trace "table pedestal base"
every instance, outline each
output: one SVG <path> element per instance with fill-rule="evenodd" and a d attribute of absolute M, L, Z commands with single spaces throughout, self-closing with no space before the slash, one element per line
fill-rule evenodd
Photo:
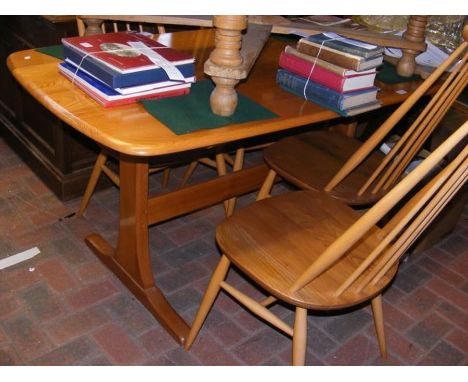
<path fill-rule="evenodd" d="M 182 346 L 189 332 L 189 327 L 186 322 L 182 319 L 172 307 L 158 287 L 155 285 L 145 288 L 141 287 L 114 258 L 115 251 L 107 241 L 97 234 L 91 234 L 84 240 L 88 246 L 96 255 L 124 284 L 132 293 L 149 311 L 160 323 L 173 338 Z"/>
<path fill-rule="evenodd" d="M 150 198 L 148 196 L 148 163 L 129 160 L 125 156 L 120 159 L 120 217 L 118 243 L 115 249 L 99 234 L 91 234 L 85 240 L 86 244 L 109 269 L 118 277 L 131 292 L 151 313 L 177 342 L 183 345 L 190 328 L 169 303 L 155 282 L 150 260 L 148 237 L 148 226 L 193 211 L 210 206 L 254 190 L 259 189 L 268 171 L 267 167 L 263 165 L 230 173 L 202 183 L 196 184 Z"/>

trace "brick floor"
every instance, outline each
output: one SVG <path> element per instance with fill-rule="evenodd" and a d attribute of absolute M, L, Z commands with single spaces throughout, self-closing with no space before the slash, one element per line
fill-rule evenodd
<path fill-rule="evenodd" d="M 84 218 L 61 218 L 77 210 L 79 199 L 63 203 L 57 199 L 0 138 L 0 259 L 37 245 L 42 253 L 29 261 L 0 271 L 0 365 L 288 365 L 291 357 L 291 344 L 288 338 L 242 310 L 238 304 L 225 295 L 219 297 L 191 351 L 186 353 L 162 328 L 146 310 L 94 256 L 83 242 L 84 236 L 95 231 L 102 233 L 111 243 L 115 243 L 118 199 L 118 190 L 112 187 L 95 194 Z M 386 361 L 380 358 L 369 308 L 335 313 L 310 313 L 309 318 L 307 365 L 468 365 L 468 273 L 466 260 L 468 255 L 468 209 L 453 233 L 432 248 L 402 263 L 398 276 L 383 296 L 389 357 Z M 223 216 L 223 208 L 219 205 L 150 228 L 149 236 L 153 270 L 157 275 L 157 281 L 173 305 L 188 322 L 192 320 L 211 273 L 219 257 L 214 240 L 214 228 Z M 234 270 L 230 270 L 229 280 L 243 290 L 258 296 L 263 295 Z M 290 323 L 294 310 L 284 305 L 275 305 L 273 310 Z M 171 172 L 171 186 L 178 185 L 183 171 L 182 167 Z M 193 177 L 204 178 L 214 175 L 211 170 L 200 167 Z M 151 190 L 156 192 L 160 186 L 160 175 L 153 175 L 150 182 Z M 254 196 L 248 195 L 240 200 L 242 205 L 252 201 Z M 259 156 L 252 155 L 249 160 L 259 160 Z"/>

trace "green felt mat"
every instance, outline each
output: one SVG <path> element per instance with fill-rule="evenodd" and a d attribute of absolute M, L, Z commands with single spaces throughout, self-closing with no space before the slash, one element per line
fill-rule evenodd
<path fill-rule="evenodd" d="M 40 52 L 41 53 L 49 55 L 59 59 L 62 60 L 64 59 L 63 49 L 63 45 L 56 45 L 52 46 L 37 48 L 35 50 Z"/>
<path fill-rule="evenodd" d="M 376 76 L 376 80 L 388 84 L 393 84 L 412 81 L 421 80 L 421 77 L 418 75 L 413 75 L 410 77 L 404 77 L 397 74 L 395 66 L 385 61 L 384 61 L 382 66 L 378 68 L 378 71 Z"/>
<path fill-rule="evenodd" d="M 152 100 L 142 100 L 141 102 L 147 111 L 153 116 L 164 124 L 176 134 L 179 135 L 188 133 L 203 129 L 211 129 L 221 127 L 230 124 L 238 124 L 252 121 L 275 118 L 277 115 L 243 95 L 238 94 L 238 105 L 234 114 L 229 117 L 223 117 L 213 114 L 210 107 L 209 99 L 214 86 L 210 80 L 203 80 L 192 85 L 190 94 L 176 97 Z"/>

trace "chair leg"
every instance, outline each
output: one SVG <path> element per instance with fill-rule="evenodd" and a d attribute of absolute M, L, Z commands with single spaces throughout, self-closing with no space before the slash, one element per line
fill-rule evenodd
<path fill-rule="evenodd" d="M 170 168 L 165 168 L 163 169 L 162 186 L 163 188 L 167 188 L 169 182 L 170 172 Z"/>
<path fill-rule="evenodd" d="M 385 336 L 384 329 L 384 322 L 382 304 L 382 297 L 383 296 L 379 295 L 371 300 L 374 322 L 377 336 L 381 357 L 385 359 L 387 358 L 387 353 Z"/>
<path fill-rule="evenodd" d="M 293 337 L 293 351 L 292 364 L 295 366 L 301 366 L 305 365 L 305 359 L 307 344 L 307 309 L 298 307 L 296 308 Z"/>
<path fill-rule="evenodd" d="M 98 156 L 93 168 L 91 175 L 88 182 L 77 213 L 77 216 L 82 216 L 87 206 L 96 186 L 100 176 L 102 172 L 102 168 L 105 164 L 107 160 L 107 156 L 102 150 Z"/>
<path fill-rule="evenodd" d="M 245 149 L 243 148 L 239 148 L 241 149 L 236 150 L 235 157 L 232 170 L 233 172 L 241 170 L 243 167 L 245 153 Z M 226 213 L 227 216 L 231 216 L 234 211 L 236 203 L 236 199 L 235 197 L 228 200 L 227 212 Z"/>
<path fill-rule="evenodd" d="M 224 158 L 224 159 L 230 166 L 234 166 L 235 160 L 235 159 L 233 160 L 231 156 L 228 154 L 223 154 Z"/>
<path fill-rule="evenodd" d="M 198 164 L 198 161 L 196 160 L 191 162 L 184 173 L 180 188 L 184 187 L 187 182 L 192 175 L 196 168 Z"/>
<path fill-rule="evenodd" d="M 229 259 L 223 254 L 212 276 L 202 300 L 201 303 L 190 330 L 188 337 L 185 342 L 184 346 L 185 350 L 189 350 L 200 330 L 217 296 L 220 289 L 220 284 L 226 276 L 230 265 Z"/>
<path fill-rule="evenodd" d="M 274 183 L 276 177 L 276 173 L 275 171 L 270 169 L 270 170 L 263 184 L 260 189 L 256 200 L 258 201 L 266 198 L 270 196 L 270 193 Z"/>
<path fill-rule="evenodd" d="M 223 176 L 227 174 L 226 162 L 225 161 L 224 154 L 216 154 L 215 158 L 216 162 L 216 167 L 218 175 L 219 176 Z M 229 205 L 228 199 L 224 201 L 224 206 L 226 213 L 227 216 Z"/>

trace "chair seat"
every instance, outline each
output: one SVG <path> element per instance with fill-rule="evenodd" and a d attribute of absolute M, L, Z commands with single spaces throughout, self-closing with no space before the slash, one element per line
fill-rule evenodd
<path fill-rule="evenodd" d="M 341 134 L 328 131 L 314 131 L 286 138 L 264 150 L 264 157 L 267 164 L 281 177 L 302 189 L 315 190 L 321 191 L 349 158 L 362 145 L 359 141 Z M 331 191 L 330 195 L 345 202 L 350 205 L 362 205 L 373 204 L 383 196 L 382 191 L 374 194 L 367 190 L 363 195 L 357 195 L 357 191 L 367 180 L 383 159 L 384 155 L 379 152 L 374 152 L 360 165 L 358 171 L 354 171 Z"/>
<path fill-rule="evenodd" d="M 365 288 L 358 293 L 353 285 L 339 297 L 335 297 L 335 291 L 380 241 L 378 236 L 380 229 L 376 227 L 362 240 L 357 243 L 344 257 L 331 268 L 301 289 L 295 292 L 290 291 L 291 286 L 311 263 L 353 223 L 361 216 L 348 206 L 322 192 L 308 191 L 297 191 L 262 200 L 236 212 L 218 226 L 216 234 L 217 241 L 225 255 L 239 268 L 274 296 L 295 305 L 306 308 L 326 310 L 347 307 L 368 299 L 379 293 L 392 279 L 397 269 L 397 264 L 374 286 Z M 360 277 L 366 277 L 371 268 Z"/>

